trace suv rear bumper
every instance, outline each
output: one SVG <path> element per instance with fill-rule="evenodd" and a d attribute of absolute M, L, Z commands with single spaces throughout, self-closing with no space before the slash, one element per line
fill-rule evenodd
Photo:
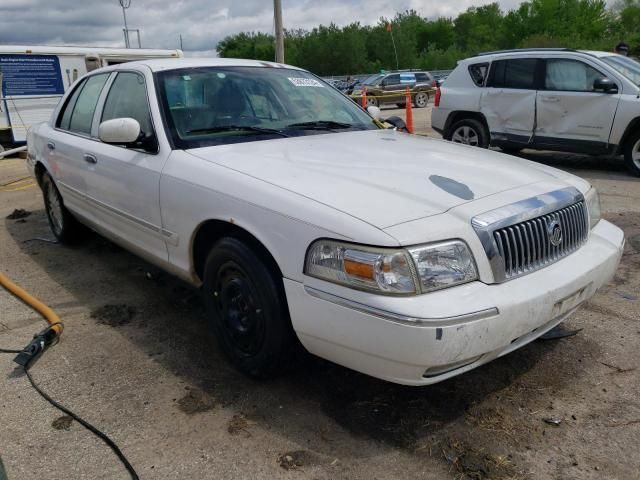
<path fill-rule="evenodd" d="M 405 312 L 390 312 L 348 299 L 350 289 L 342 288 L 343 296 L 325 292 L 288 279 L 284 281 L 293 327 L 304 346 L 312 353 L 358 371 L 393 382 L 409 385 L 425 385 L 435 383 L 467 371 L 521 347 L 548 331 L 576 310 L 578 305 L 588 299 L 615 274 L 622 252 L 625 237 L 620 229 L 603 220 L 593 229 L 587 242 L 577 251 L 560 261 L 534 273 L 500 284 L 489 285 L 477 282 L 405 299 L 410 309 Z M 453 314 L 449 317 L 427 318 L 430 311 L 441 310 L 444 303 Z"/>

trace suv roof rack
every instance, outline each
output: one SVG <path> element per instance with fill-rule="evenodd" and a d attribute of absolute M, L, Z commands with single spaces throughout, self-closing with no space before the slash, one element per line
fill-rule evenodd
<path fill-rule="evenodd" d="M 521 49 L 509 49 L 492 51 L 482 52 L 477 54 L 476 56 L 480 56 L 496 54 L 509 53 L 534 52 L 553 52 L 557 51 L 558 52 L 565 51 L 576 52 L 577 50 L 570 48 L 523 48 Z"/>

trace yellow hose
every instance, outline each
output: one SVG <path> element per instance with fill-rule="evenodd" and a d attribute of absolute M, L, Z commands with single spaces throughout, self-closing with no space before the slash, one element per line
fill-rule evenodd
<path fill-rule="evenodd" d="M 51 329 L 58 336 L 62 333 L 63 327 L 59 317 L 52 309 L 27 292 L 22 288 L 11 281 L 7 276 L 0 272 L 0 283 L 3 287 L 45 318 L 48 323 L 52 325 Z"/>

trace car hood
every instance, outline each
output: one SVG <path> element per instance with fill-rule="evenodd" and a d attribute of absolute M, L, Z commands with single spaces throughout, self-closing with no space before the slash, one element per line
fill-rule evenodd
<path fill-rule="evenodd" d="M 550 167 L 536 168 L 530 162 L 494 152 L 435 139 L 388 130 L 370 130 L 316 135 L 214 146 L 188 150 L 195 156 L 253 177 L 321 203 L 378 227 L 382 228 L 441 213 L 464 203 L 525 185 L 559 178 Z M 296 217 L 298 212 L 284 212 Z"/>

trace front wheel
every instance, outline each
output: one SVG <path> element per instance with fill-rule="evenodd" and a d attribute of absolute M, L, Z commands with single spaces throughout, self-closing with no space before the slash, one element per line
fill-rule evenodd
<path fill-rule="evenodd" d="M 78 222 L 65 206 L 61 195 L 52 178 L 48 173 L 44 173 L 41 182 L 41 187 L 44 197 L 45 209 L 50 227 L 52 232 L 58 241 L 63 244 L 74 244 L 81 240 L 85 235 L 87 230 L 83 225 Z"/>
<path fill-rule="evenodd" d="M 290 322 L 282 280 L 247 244 L 235 238 L 229 237 L 219 240 L 211 251 L 206 261 L 203 286 L 203 293 L 206 312 L 221 349 L 238 369 L 249 376 L 257 378 L 267 378 L 276 376 L 282 372 L 293 348 L 295 335 Z"/>
<path fill-rule="evenodd" d="M 455 123 L 450 130 L 450 134 L 445 137 L 453 142 L 472 146 L 476 146 L 482 148 L 488 148 L 489 144 L 489 133 L 487 129 L 480 121 L 473 119 L 465 119 Z"/>
<path fill-rule="evenodd" d="M 429 98 L 428 94 L 425 92 L 419 92 L 415 95 L 414 99 L 414 103 L 417 108 L 423 108 L 427 106 Z"/>
<path fill-rule="evenodd" d="M 632 135 L 632 136 L 626 144 L 624 152 L 624 156 L 626 165 L 628 169 L 632 174 L 636 176 L 640 176 L 640 131 L 638 131 Z"/>
<path fill-rule="evenodd" d="M 377 107 L 379 106 L 379 102 L 377 98 L 369 97 L 367 97 L 367 106 L 373 106 Z"/>

